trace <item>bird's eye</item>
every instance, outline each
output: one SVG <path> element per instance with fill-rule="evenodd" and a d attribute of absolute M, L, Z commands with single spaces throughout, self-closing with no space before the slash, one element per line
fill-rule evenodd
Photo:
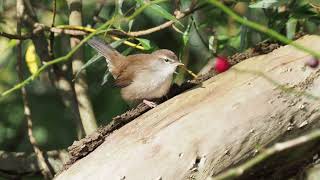
<path fill-rule="evenodd" d="M 171 61 L 167 58 L 162 59 L 166 62 L 167 62 Z"/>

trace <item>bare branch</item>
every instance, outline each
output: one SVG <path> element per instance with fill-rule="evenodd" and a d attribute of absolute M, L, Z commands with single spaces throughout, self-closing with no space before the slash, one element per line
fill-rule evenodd
<path fill-rule="evenodd" d="M 108 33 L 118 35 L 124 35 L 134 37 L 142 36 L 146 35 L 162 30 L 171 26 L 175 23 L 175 22 L 171 20 L 152 28 L 144 30 L 139 31 L 125 32 L 117 30 L 113 31 L 109 31 Z M 186 12 L 175 11 L 176 19 L 181 19 L 204 7 L 205 6 L 201 5 L 200 6 L 193 8 L 188 9 L 190 10 L 184 11 Z"/>
<path fill-rule="evenodd" d="M 33 25 L 34 29 L 33 30 L 33 34 L 20 36 L 3 32 L 0 32 L 0 36 L 2 36 L 11 39 L 19 39 L 23 40 L 32 38 L 35 35 L 43 31 L 43 30 L 52 32 L 58 34 L 63 34 L 77 36 L 82 36 L 87 34 L 89 33 L 84 30 L 78 30 L 66 29 L 54 27 L 49 27 L 39 23 L 35 22 Z M 155 27 L 149 29 L 138 31 L 126 32 L 118 30 L 111 30 L 106 33 L 113 35 L 118 35 L 135 37 L 147 35 L 164 29 L 169 27 L 173 25 L 175 21 L 168 21 L 164 23 Z M 184 12 L 176 11 L 176 17 L 177 19 L 181 19 L 204 7 L 203 5 L 202 5 Z"/>
<path fill-rule="evenodd" d="M 51 171 L 49 166 L 46 161 L 42 152 L 38 146 L 32 132 L 32 122 L 30 106 L 27 97 L 27 93 L 25 88 L 24 86 L 21 90 L 23 101 L 25 118 L 26 118 L 28 126 L 28 136 L 31 144 L 33 148 L 40 165 L 43 169 L 41 172 L 46 179 L 51 179 L 53 178 L 53 174 Z M 17 12 L 17 20 L 18 18 L 17 25 L 17 34 L 20 35 L 21 33 L 21 26 L 22 22 L 21 17 L 23 16 L 25 8 L 23 0 L 17 0 L 17 6 L 16 4 Z M 20 81 L 23 81 L 22 64 L 22 44 L 19 40 L 18 45 L 18 53 L 17 58 L 18 65 L 17 67 Z"/>
<path fill-rule="evenodd" d="M 31 35 L 21 35 L 11 34 L 3 32 L 0 31 L 0 36 L 5 37 L 9 39 L 15 39 L 24 40 L 29 39 L 33 36 Z"/>

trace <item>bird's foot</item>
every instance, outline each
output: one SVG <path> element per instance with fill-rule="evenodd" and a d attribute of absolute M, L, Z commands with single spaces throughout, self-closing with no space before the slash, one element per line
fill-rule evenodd
<path fill-rule="evenodd" d="M 145 104 L 151 108 L 153 108 L 157 106 L 158 105 L 154 102 L 150 101 L 144 99 L 143 102 Z"/>

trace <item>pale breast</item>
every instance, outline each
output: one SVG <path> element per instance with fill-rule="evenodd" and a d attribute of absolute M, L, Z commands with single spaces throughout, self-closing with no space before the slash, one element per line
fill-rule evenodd
<path fill-rule="evenodd" d="M 139 73 L 138 73 L 133 82 L 128 86 L 122 89 L 121 90 L 121 94 L 123 98 L 127 101 L 133 101 L 146 99 L 150 99 L 159 98 L 167 94 L 168 91 L 171 85 L 172 79 L 172 74 L 165 73 L 158 71 L 152 71 L 154 72 L 147 71 L 143 71 Z"/>

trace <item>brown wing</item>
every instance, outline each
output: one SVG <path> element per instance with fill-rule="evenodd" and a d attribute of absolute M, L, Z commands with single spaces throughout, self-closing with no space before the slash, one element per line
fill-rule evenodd
<path fill-rule="evenodd" d="M 115 80 L 115 86 L 121 88 L 123 88 L 131 84 L 132 82 L 132 80 L 134 76 L 134 71 L 131 70 L 131 68 L 125 68 L 125 69 L 121 71 L 119 75 Z"/>
<path fill-rule="evenodd" d="M 143 61 L 148 61 L 151 59 L 149 54 L 136 54 L 134 55 L 127 56 L 126 61 L 127 63 L 122 66 L 123 67 L 122 70 L 116 78 L 115 81 L 115 86 L 118 87 L 123 88 L 131 84 L 137 72 L 149 67 L 146 67 L 146 63 Z"/>

